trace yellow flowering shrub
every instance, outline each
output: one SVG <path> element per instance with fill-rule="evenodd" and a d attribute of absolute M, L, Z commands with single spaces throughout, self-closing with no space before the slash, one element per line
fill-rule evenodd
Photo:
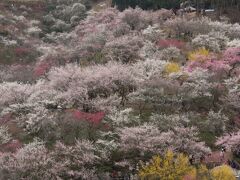
<path fill-rule="evenodd" d="M 200 165 L 197 169 L 197 176 L 198 178 L 197 179 L 205 180 L 209 180 L 210 178 L 210 172 L 206 166 L 204 165 Z"/>
<path fill-rule="evenodd" d="M 211 170 L 211 175 L 213 179 L 214 180 L 236 180 L 236 178 L 232 169 L 232 168 L 226 165 L 222 165 L 224 166 L 219 166 L 214 168 L 214 169 Z"/>
<path fill-rule="evenodd" d="M 165 155 L 164 157 L 159 156 L 155 156 L 153 157 L 148 165 L 142 165 L 140 169 L 138 174 L 141 180 L 159 180 L 157 179 L 166 180 L 220 180 L 234 180 L 236 179 L 233 171 L 230 166 L 225 165 L 216 167 L 210 171 L 205 165 L 201 165 L 201 164 L 197 167 L 192 166 L 189 164 L 189 160 L 187 156 L 180 154 L 174 155 L 173 151 L 168 151 Z"/>
<path fill-rule="evenodd" d="M 202 165 L 198 166 L 197 168 L 193 168 L 192 171 L 191 171 L 186 175 L 184 176 L 183 180 L 201 180 L 199 179 L 204 180 L 209 180 L 211 179 L 210 172 L 207 168 L 206 166 Z"/>
<path fill-rule="evenodd" d="M 180 70 L 180 66 L 176 63 L 168 63 L 165 67 L 165 73 L 169 74 L 179 72 Z"/>
<path fill-rule="evenodd" d="M 139 172 L 139 177 L 143 180 L 159 179 L 164 180 L 178 180 L 183 179 L 183 177 L 194 169 L 189 163 L 188 157 L 182 154 L 178 154 L 175 158 L 173 151 L 168 151 L 165 155 L 164 157 L 156 156 L 153 157 L 149 165 L 142 166 Z"/>
<path fill-rule="evenodd" d="M 203 48 L 200 48 L 200 49 L 193 51 L 188 54 L 188 59 L 191 61 L 204 61 L 210 54 L 210 53 L 207 49 Z"/>
<path fill-rule="evenodd" d="M 183 178 L 183 180 L 197 180 L 197 172 L 196 168 L 193 168 L 191 171 L 186 174 Z"/>

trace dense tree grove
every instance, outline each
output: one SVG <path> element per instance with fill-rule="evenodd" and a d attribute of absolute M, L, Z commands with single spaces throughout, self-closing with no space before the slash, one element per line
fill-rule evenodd
<path fill-rule="evenodd" d="M 240 151 L 240 25 L 222 21 L 216 21 L 207 17 L 177 16 L 165 9 L 153 11 L 146 11 L 139 8 L 128 8 L 123 11 L 111 7 L 100 10 L 91 10 L 89 2 L 80 0 L 70 0 L 52 1 L 48 0 L 42 7 L 27 4 L 1 7 L 0 14 L 0 180 L 64 179 L 103 179 L 107 180 L 117 176 L 131 176 L 131 179 L 186 179 L 218 179 L 223 176 L 230 180 L 234 178 L 234 171 L 227 165 L 227 160 L 239 163 Z M 212 154 L 218 153 L 225 147 L 222 158 L 217 162 L 209 160 Z M 177 1 L 164 1 L 171 4 Z"/>
<path fill-rule="evenodd" d="M 179 8 L 181 0 L 167 0 L 169 1 L 161 0 L 144 0 L 146 1 L 138 0 L 112 0 L 112 4 L 115 5 L 117 5 L 120 10 L 123 10 L 129 7 L 131 7 L 136 8 L 134 7 L 138 6 L 144 9 L 153 9 L 168 8 L 168 9 L 175 8 Z"/>
<path fill-rule="evenodd" d="M 237 0 L 166 0 L 143 0 L 145 1 L 139 0 L 112 0 L 112 5 L 115 6 L 115 5 L 119 8 L 117 9 L 123 10 L 129 7 L 136 8 L 134 7 L 138 6 L 144 9 L 154 9 L 154 10 L 162 8 L 172 9 L 173 8 L 180 8 L 180 4 L 183 3 L 185 3 L 193 6 L 197 8 L 197 9 L 208 8 L 216 8 L 220 10 L 221 11 L 225 10 L 226 8 L 233 7 L 237 7 L 238 10 L 240 10 L 240 2 Z"/>

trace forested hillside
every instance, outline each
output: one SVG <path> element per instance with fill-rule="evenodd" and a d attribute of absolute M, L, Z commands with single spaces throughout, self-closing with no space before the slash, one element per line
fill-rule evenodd
<path fill-rule="evenodd" d="M 170 9 L 179 9 L 183 4 L 188 5 L 193 7 L 196 8 L 197 12 L 199 11 L 199 12 L 203 9 L 215 9 L 215 13 L 218 18 L 222 15 L 225 15 L 229 17 L 232 21 L 233 22 L 239 22 L 240 20 L 239 18 L 240 14 L 240 1 L 238 0 L 143 0 L 145 1 L 139 0 L 112 0 L 112 6 L 117 6 L 119 10 L 123 10 L 129 7 L 135 8 L 137 6 L 143 9 L 148 10 L 155 10 L 163 8 Z"/>
<path fill-rule="evenodd" d="M 166 0 L 144 0 L 146 1 L 138 0 L 112 0 L 112 4 L 115 5 L 116 5 L 122 10 L 130 6 L 131 7 L 139 6 L 140 7 L 144 9 L 153 9 L 168 8 L 168 9 L 180 7 L 180 4 L 186 2 L 188 2 L 196 6 L 209 7 L 224 8 L 236 6 L 237 6 L 238 9 L 240 5 L 240 2 L 237 0 Z"/>
<path fill-rule="evenodd" d="M 144 0 L 146 1 L 138 0 L 112 0 L 112 4 L 115 5 L 117 5 L 120 10 L 123 10 L 129 7 L 134 7 L 138 6 L 144 9 L 153 9 L 168 8 L 168 9 L 180 7 L 181 0 L 167 0 L 169 1 L 163 0 Z"/>
<path fill-rule="evenodd" d="M 180 15 L 170 10 L 157 8 L 164 6 L 171 8 L 175 1 L 139 1 L 150 4 L 151 10 L 143 10 L 138 7 L 125 9 L 121 11 L 110 6 L 110 1 L 66 0 L 10 0 L 2 0 L 0 4 L 0 180 L 114 180 L 118 179 L 131 180 L 150 180 L 154 179 L 173 180 L 235 180 L 240 167 L 240 26 L 219 14 L 219 20 L 200 14 L 184 12 Z M 233 8 L 237 11 L 238 1 L 233 1 L 227 4 L 222 1 L 216 6 L 221 11 Z M 152 10 L 152 2 L 158 3 Z M 126 3 L 131 1 L 121 1 Z"/>

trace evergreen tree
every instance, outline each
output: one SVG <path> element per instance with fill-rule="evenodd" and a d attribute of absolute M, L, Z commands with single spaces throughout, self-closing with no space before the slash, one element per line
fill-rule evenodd
<path fill-rule="evenodd" d="M 143 9 L 154 9 L 166 8 L 168 9 L 175 8 L 179 7 L 181 0 L 167 0 L 169 1 L 163 0 L 129 0 L 113 0 L 112 3 L 113 6 L 117 6 L 119 10 L 123 10 L 129 7 L 135 8 L 137 6 L 141 7 Z"/>

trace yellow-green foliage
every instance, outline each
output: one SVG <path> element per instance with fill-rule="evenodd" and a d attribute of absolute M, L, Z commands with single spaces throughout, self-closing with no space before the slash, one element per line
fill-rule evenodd
<path fill-rule="evenodd" d="M 193 170 L 193 167 L 189 164 L 189 160 L 188 159 L 185 155 L 181 154 L 179 154 L 175 157 L 173 152 L 172 151 L 168 151 L 165 155 L 164 157 L 156 156 L 153 157 L 150 164 L 145 166 L 143 165 L 139 172 L 139 176 L 142 180 L 146 179 L 147 180 L 159 179 L 164 180 L 178 180 L 182 179 L 185 175 Z"/>
<path fill-rule="evenodd" d="M 232 168 L 226 165 L 222 165 L 224 166 L 220 166 L 215 168 L 211 170 L 212 179 L 217 180 L 236 180 L 236 178 L 232 169 L 230 169 Z"/>
<path fill-rule="evenodd" d="M 203 165 L 199 165 L 198 167 L 190 166 L 188 157 L 182 154 L 173 155 L 175 154 L 171 151 L 168 151 L 165 155 L 164 157 L 156 156 L 153 157 L 151 161 L 148 165 L 142 165 L 141 169 L 139 171 L 139 176 L 141 180 L 234 180 L 236 179 L 233 171 L 230 166 L 225 165 L 217 167 L 211 170 L 207 169 L 207 167 Z"/>
<path fill-rule="evenodd" d="M 234 180 L 236 179 L 233 171 L 230 166 L 225 165 L 217 167 L 211 170 L 208 170 L 206 166 L 202 165 L 201 165 L 197 168 L 195 168 L 186 175 L 183 179 L 186 180 Z"/>
<path fill-rule="evenodd" d="M 208 180 L 210 179 L 210 173 L 206 166 L 202 165 L 200 165 L 197 169 L 197 177 L 196 175 L 197 178 L 195 179 Z"/>
<path fill-rule="evenodd" d="M 208 50 L 204 48 L 200 48 L 200 49 L 193 51 L 188 54 L 188 59 L 191 61 L 204 61 L 209 55 L 210 54 Z"/>
<path fill-rule="evenodd" d="M 165 67 L 165 72 L 168 74 L 175 73 L 180 71 L 180 66 L 176 63 L 168 63 Z"/>
<path fill-rule="evenodd" d="M 199 166 L 199 167 L 191 169 L 193 170 L 191 171 L 185 176 L 184 177 L 183 179 L 186 180 L 211 180 L 210 172 L 209 171 L 206 166 L 202 165 Z"/>

